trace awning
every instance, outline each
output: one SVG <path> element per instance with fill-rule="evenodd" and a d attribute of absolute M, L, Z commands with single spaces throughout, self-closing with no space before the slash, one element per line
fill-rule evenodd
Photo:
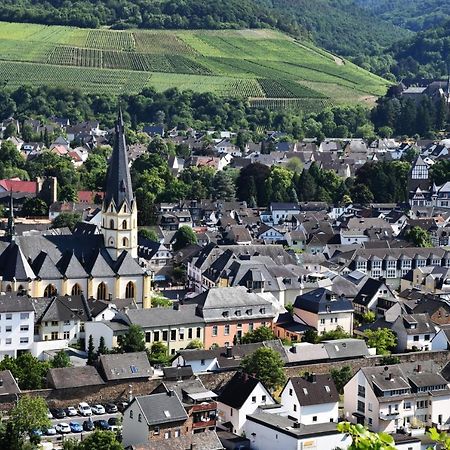
<path fill-rule="evenodd" d="M 187 393 L 187 396 L 194 400 L 198 401 L 200 400 L 212 398 L 218 397 L 216 396 L 218 395 L 211 391 L 203 391 L 205 392 L 191 393 Z"/>
<path fill-rule="evenodd" d="M 159 275 L 155 275 L 154 280 L 155 281 L 164 281 L 168 278 L 164 275 L 158 274 Z"/>

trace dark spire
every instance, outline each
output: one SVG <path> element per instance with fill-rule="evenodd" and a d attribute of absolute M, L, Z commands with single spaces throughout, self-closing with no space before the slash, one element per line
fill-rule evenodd
<path fill-rule="evenodd" d="M 13 194 L 11 189 L 10 193 L 9 202 L 9 209 L 7 227 L 7 233 L 8 237 L 13 238 L 15 235 L 15 228 L 14 211 Z"/>
<path fill-rule="evenodd" d="M 115 128 L 115 134 L 113 150 L 108 170 L 106 192 L 104 202 L 105 207 L 109 206 L 113 199 L 118 210 L 125 200 L 131 209 L 133 197 L 132 185 L 128 162 L 127 147 L 125 138 L 123 116 L 120 108 Z"/>

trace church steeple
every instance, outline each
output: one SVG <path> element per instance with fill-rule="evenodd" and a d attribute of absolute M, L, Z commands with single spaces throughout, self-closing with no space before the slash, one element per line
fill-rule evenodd
<path fill-rule="evenodd" d="M 133 258 L 137 258 L 137 207 L 132 188 L 124 129 L 124 124 L 121 109 L 118 115 L 115 131 L 113 150 L 109 165 L 106 190 L 102 211 L 102 231 L 104 236 L 106 248 L 113 259 L 117 260 L 124 250 L 129 252 Z"/>
<path fill-rule="evenodd" d="M 7 235 L 12 241 L 15 235 L 15 228 L 14 209 L 13 196 L 12 191 L 10 191 L 9 204 L 8 220 L 7 224 L 7 228 L 6 233 L 7 231 Z"/>
<path fill-rule="evenodd" d="M 105 199 L 104 198 L 105 207 L 109 207 L 114 200 L 114 206 L 117 211 L 121 208 L 123 203 L 127 201 L 127 206 L 131 209 L 133 201 L 133 193 L 130 173 L 124 129 L 124 125 L 122 113 L 120 109 L 115 128 L 115 135 L 113 149 L 108 172 Z"/>

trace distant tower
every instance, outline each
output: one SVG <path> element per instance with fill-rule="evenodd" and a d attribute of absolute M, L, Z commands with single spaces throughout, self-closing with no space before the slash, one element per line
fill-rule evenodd
<path fill-rule="evenodd" d="M 9 200 L 9 207 L 8 218 L 6 234 L 12 240 L 14 239 L 15 233 L 15 226 L 14 211 L 13 194 L 11 190 Z"/>
<path fill-rule="evenodd" d="M 112 155 L 109 166 L 108 171 L 106 191 L 102 209 L 102 230 L 105 241 L 105 245 L 112 258 L 116 260 L 124 250 L 128 251 L 133 258 L 137 258 L 137 206 L 133 193 L 128 160 L 122 113 L 120 109 L 115 129 L 115 137 Z"/>

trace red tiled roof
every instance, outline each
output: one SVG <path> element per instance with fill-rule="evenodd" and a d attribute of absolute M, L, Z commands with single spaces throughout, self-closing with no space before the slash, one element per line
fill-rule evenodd
<path fill-rule="evenodd" d="M 93 203 L 96 196 L 98 195 L 102 200 L 104 197 L 104 192 L 86 191 L 78 191 L 78 201 L 81 202 L 89 203 Z"/>
<path fill-rule="evenodd" d="M 0 186 L 6 190 L 11 191 L 17 193 L 37 193 L 37 183 L 34 181 L 23 181 L 19 179 L 2 179 L 0 182 Z"/>

